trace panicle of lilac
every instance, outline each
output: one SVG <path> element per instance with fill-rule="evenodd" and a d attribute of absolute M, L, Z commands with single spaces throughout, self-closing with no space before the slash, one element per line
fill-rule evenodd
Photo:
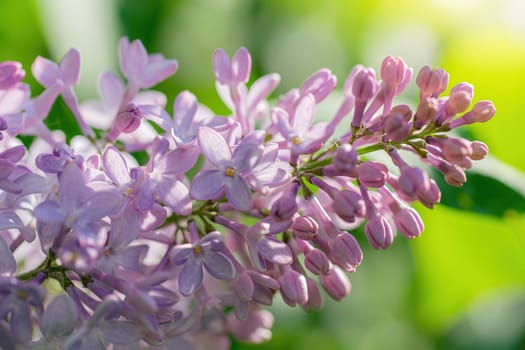
<path fill-rule="evenodd" d="M 100 101 L 78 102 L 74 89 L 80 74 L 80 54 L 72 48 L 58 64 L 38 56 L 32 66 L 33 75 L 46 89 L 32 98 L 19 62 L 0 62 L 0 287 L 0 345 L 7 348 L 30 347 L 75 349 L 142 348 L 152 345 L 161 348 L 228 348 L 228 333 L 241 340 L 257 343 L 271 338 L 272 315 L 261 306 L 271 306 L 278 291 L 287 305 L 318 309 L 324 301 L 320 288 L 337 301 L 350 294 L 351 285 L 345 272 L 354 272 L 364 259 L 354 229 L 364 225 L 364 235 L 374 249 L 385 249 L 392 244 L 395 231 L 410 239 L 420 236 L 424 228 L 420 215 L 408 204 L 416 200 L 431 209 L 442 196 L 436 182 L 421 168 L 402 159 L 407 151 L 444 174 L 446 182 L 459 187 L 466 181 L 465 170 L 489 153 L 485 143 L 448 135 L 450 129 L 491 119 L 496 111 L 491 101 L 479 101 L 469 110 L 473 97 L 472 84 L 459 83 L 444 97 L 449 78 L 445 70 L 422 67 L 416 79 L 420 100 L 414 111 L 408 104 L 397 104 L 396 98 L 408 86 L 413 70 L 400 58 L 386 57 L 381 64 L 379 82 L 373 69 L 358 65 L 351 71 L 343 85 L 343 100 L 330 120 L 317 121 L 317 106 L 334 91 L 337 79 L 328 68 L 321 69 L 274 102 L 268 99 L 281 80 L 277 73 L 266 74 L 249 85 L 252 63 L 249 51 L 241 47 L 231 59 L 221 48 L 212 55 L 217 92 L 231 112 L 229 119 L 216 115 L 187 90 L 174 97 L 172 118 L 165 109 L 169 98 L 157 91 L 147 90 L 177 71 L 177 62 L 148 52 L 139 40 L 120 39 L 119 62 L 125 81 L 111 71 L 103 74 L 99 82 Z M 66 144 L 64 133 L 49 130 L 44 122 L 59 94 L 71 110 L 83 132 Z M 45 308 L 43 282 L 48 278 L 55 279 L 67 294 L 59 294 Z M 35 269 L 17 274 L 17 250 L 23 243 L 31 246 L 31 254 L 23 258 Z M 16 135 L 37 135 L 27 155 Z M 335 133 L 347 115 L 350 121 L 346 133 Z M 148 161 L 139 164 L 132 151 L 144 151 Z M 386 162 L 372 152 L 387 152 L 392 162 Z"/>

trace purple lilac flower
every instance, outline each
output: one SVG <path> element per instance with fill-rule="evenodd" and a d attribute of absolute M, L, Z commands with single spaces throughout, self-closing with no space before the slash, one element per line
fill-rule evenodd
<path fill-rule="evenodd" d="M 222 251 L 226 248 L 223 235 L 218 232 L 211 232 L 197 242 L 190 244 L 184 244 L 176 246 L 170 253 L 170 259 L 173 264 L 182 266 L 178 279 L 180 293 L 186 296 L 193 294 L 202 284 L 203 276 L 203 267 L 214 277 L 221 280 L 230 280 L 236 277 L 236 271 L 235 267 L 228 256 Z"/>
<path fill-rule="evenodd" d="M 251 196 L 249 184 L 245 178 L 249 175 L 262 156 L 263 150 L 259 144 L 250 142 L 242 142 L 236 146 L 233 152 L 224 139 L 219 133 L 212 129 L 207 127 L 202 127 L 199 131 L 198 138 L 200 147 L 205 157 L 214 167 L 214 169 L 205 170 L 196 175 L 192 183 L 191 192 L 191 196 L 196 199 L 203 200 L 209 199 L 216 200 L 223 197 L 225 193 L 228 200 L 235 208 L 242 210 L 248 210 L 251 206 Z"/>

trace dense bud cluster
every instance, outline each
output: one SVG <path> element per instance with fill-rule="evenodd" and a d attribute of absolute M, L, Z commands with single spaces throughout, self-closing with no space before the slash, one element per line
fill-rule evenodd
<path fill-rule="evenodd" d="M 35 97 L 22 81 L 26 73 L 18 62 L 0 62 L 0 347 L 7 350 L 28 348 L 103 349 L 113 344 L 114 348 L 228 349 L 230 336 L 255 344 L 270 338 L 273 317 L 266 308 L 278 293 L 287 305 L 309 309 L 322 307 L 324 292 L 337 301 L 350 294 L 349 276 L 363 261 L 363 252 L 352 231 L 362 225 L 369 244 L 376 249 L 388 249 L 398 232 L 409 239 L 419 236 L 425 226 L 410 204 L 417 201 L 430 208 L 440 201 L 440 190 L 423 169 L 406 158 L 411 153 L 443 174 L 449 185 L 460 186 L 466 181 L 465 170 L 488 153 L 487 145 L 448 134 L 453 128 L 490 119 L 496 111 L 490 101 L 477 102 L 470 110 L 474 88 L 465 82 L 452 88 L 449 96 L 441 96 L 448 86 L 448 73 L 423 66 L 416 79 L 421 96 L 415 109 L 395 101 L 412 79 L 413 72 L 401 58 L 387 57 L 381 65 L 379 81 L 373 68 L 355 67 L 343 85 L 342 101 L 335 115 L 327 121 L 317 122 L 317 106 L 336 88 L 336 78 L 327 68 L 315 72 L 301 85 L 270 103 L 268 98 L 280 81 L 279 74 L 268 74 L 249 84 L 252 57 L 244 47 L 231 58 L 220 48 L 213 57 L 217 91 L 232 114 L 228 117 L 216 115 L 187 90 L 174 97 L 171 115 L 166 107 L 170 98 L 157 91 L 147 90 L 176 72 L 178 62 L 147 53 L 140 41 L 120 40 L 119 64 L 125 81 L 113 72 L 105 72 L 99 81 L 100 100 L 79 102 L 74 90 L 80 71 L 80 54 L 71 49 L 58 64 L 38 56 L 30 70 L 45 90 Z M 59 95 L 71 111 L 82 132 L 67 143 L 63 131 L 49 129 L 46 118 Z M 49 293 L 50 280 L 62 289 L 58 295 Z M 136 150 L 148 155 L 144 164 L 134 157 Z M 382 151 L 389 160 L 380 162 L 373 155 Z"/>

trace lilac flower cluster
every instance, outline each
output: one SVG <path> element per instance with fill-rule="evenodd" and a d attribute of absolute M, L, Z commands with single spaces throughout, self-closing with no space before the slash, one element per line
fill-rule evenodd
<path fill-rule="evenodd" d="M 216 115 L 187 90 L 175 97 L 171 114 L 166 110 L 167 96 L 149 89 L 176 72 L 177 62 L 156 54 L 148 54 L 140 41 L 122 38 L 119 49 L 120 67 L 124 79 L 112 72 L 103 73 L 99 83 L 100 101 L 79 102 L 74 89 L 80 73 L 80 54 L 72 48 L 58 64 L 39 56 L 30 67 L 34 77 L 45 89 L 35 97 L 22 81 L 26 73 L 18 62 L 0 62 L 0 347 L 4 349 L 104 349 L 112 344 L 113 348 L 228 349 L 230 336 L 242 341 L 257 343 L 269 339 L 273 318 L 266 308 L 278 292 L 286 304 L 310 309 L 322 307 L 324 293 L 339 301 L 352 290 L 347 274 L 362 264 L 363 251 L 351 231 L 363 225 L 368 242 L 375 250 L 389 248 L 397 232 L 411 239 L 423 232 L 423 221 L 410 204 L 417 201 L 430 208 L 440 201 L 440 190 L 415 159 L 439 170 L 450 185 L 460 186 L 466 181 L 465 170 L 488 153 L 487 145 L 455 136 L 449 133 L 460 126 L 489 120 L 496 111 L 489 100 L 472 104 L 473 86 L 463 83 L 452 87 L 448 96 L 440 96 L 448 87 L 448 73 L 424 66 L 415 78 L 420 96 L 416 110 L 395 101 L 412 79 L 413 72 L 401 58 L 388 57 L 382 62 L 379 81 L 373 69 L 357 65 L 342 85 L 342 100 L 336 114 L 327 121 L 316 121 L 318 105 L 335 90 L 337 79 L 327 68 L 315 72 L 301 85 L 270 103 L 268 98 L 280 82 L 279 74 L 268 74 L 249 84 L 252 57 L 243 47 L 231 58 L 220 48 L 213 57 L 217 91 L 232 114 L 228 117 Z M 71 111 L 82 132 L 67 143 L 63 131 L 49 129 L 45 120 L 59 95 Z M 136 151 L 147 152 L 148 162 L 140 165 L 134 155 Z M 33 142 L 24 145 L 18 135 L 34 135 Z"/>

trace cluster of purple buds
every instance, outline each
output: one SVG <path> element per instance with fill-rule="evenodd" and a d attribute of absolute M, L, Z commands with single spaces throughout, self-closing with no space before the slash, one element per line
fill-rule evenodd
<path fill-rule="evenodd" d="M 301 86 L 270 102 L 269 97 L 280 81 L 279 74 L 268 74 L 249 84 L 252 57 L 243 47 L 231 58 L 220 48 L 213 57 L 217 91 L 232 114 L 228 117 L 216 115 L 188 91 L 181 92 L 167 109 L 168 98 L 159 91 L 148 90 L 177 71 L 177 62 L 156 54 L 148 54 L 140 41 L 122 38 L 119 49 L 120 68 L 124 79 L 112 72 L 103 73 L 99 84 L 100 100 L 79 102 L 74 89 L 80 73 L 80 54 L 72 48 L 58 64 L 39 56 L 30 67 L 34 77 L 45 89 L 37 96 L 31 96 L 29 86 L 22 81 L 26 73 L 18 62 L 0 62 L 0 348 L 5 349 L 46 348 L 75 349 L 138 348 L 228 349 L 231 335 L 241 341 L 257 343 L 270 338 L 273 318 L 267 308 L 279 293 L 286 304 L 311 309 L 323 306 L 323 294 L 340 301 L 352 290 L 348 277 L 361 263 L 364 255 L 352 232 L 362 225 L 369 244 L 376 249 L 388 249 L 397 233 L 412 239 L 422 234 L 423 221 L 410 204 L 417 201 L 430 208 L 440 201 L 440 190 L 414 158 L 440 171 L 449 185 L 460 186 L 466 181 L 465 170 L 488 153 L 486 144 L 450 135 L 456 127 L 489 120 L 496 110 L 489 100 L 472 104 L 473 87 L 465 82 L 451 88 L 449 96 L 440 96 L 447 89 L 448 75 L 444 70 L 422 67 L 415 80 L 421 96 L 415 109 L 395 101 L 411 81 L 413 72 L 401 58 L 386 57 L 381 66 L 379 81 L 373 68 L 355 67 L 343 85 L 343 96 L 336 113 L 329 121 L 317 122 L 317 106 L 336 88 L 337 79 L 327 68 L 314 72 Z M 70 109 L 83 134 L 70 138 L 59 130 L 50 130 L 45 119 L 59 96 Z M 134 156 L 136 151 L 147 152 L 148 162 L 141 164 Z"/>

